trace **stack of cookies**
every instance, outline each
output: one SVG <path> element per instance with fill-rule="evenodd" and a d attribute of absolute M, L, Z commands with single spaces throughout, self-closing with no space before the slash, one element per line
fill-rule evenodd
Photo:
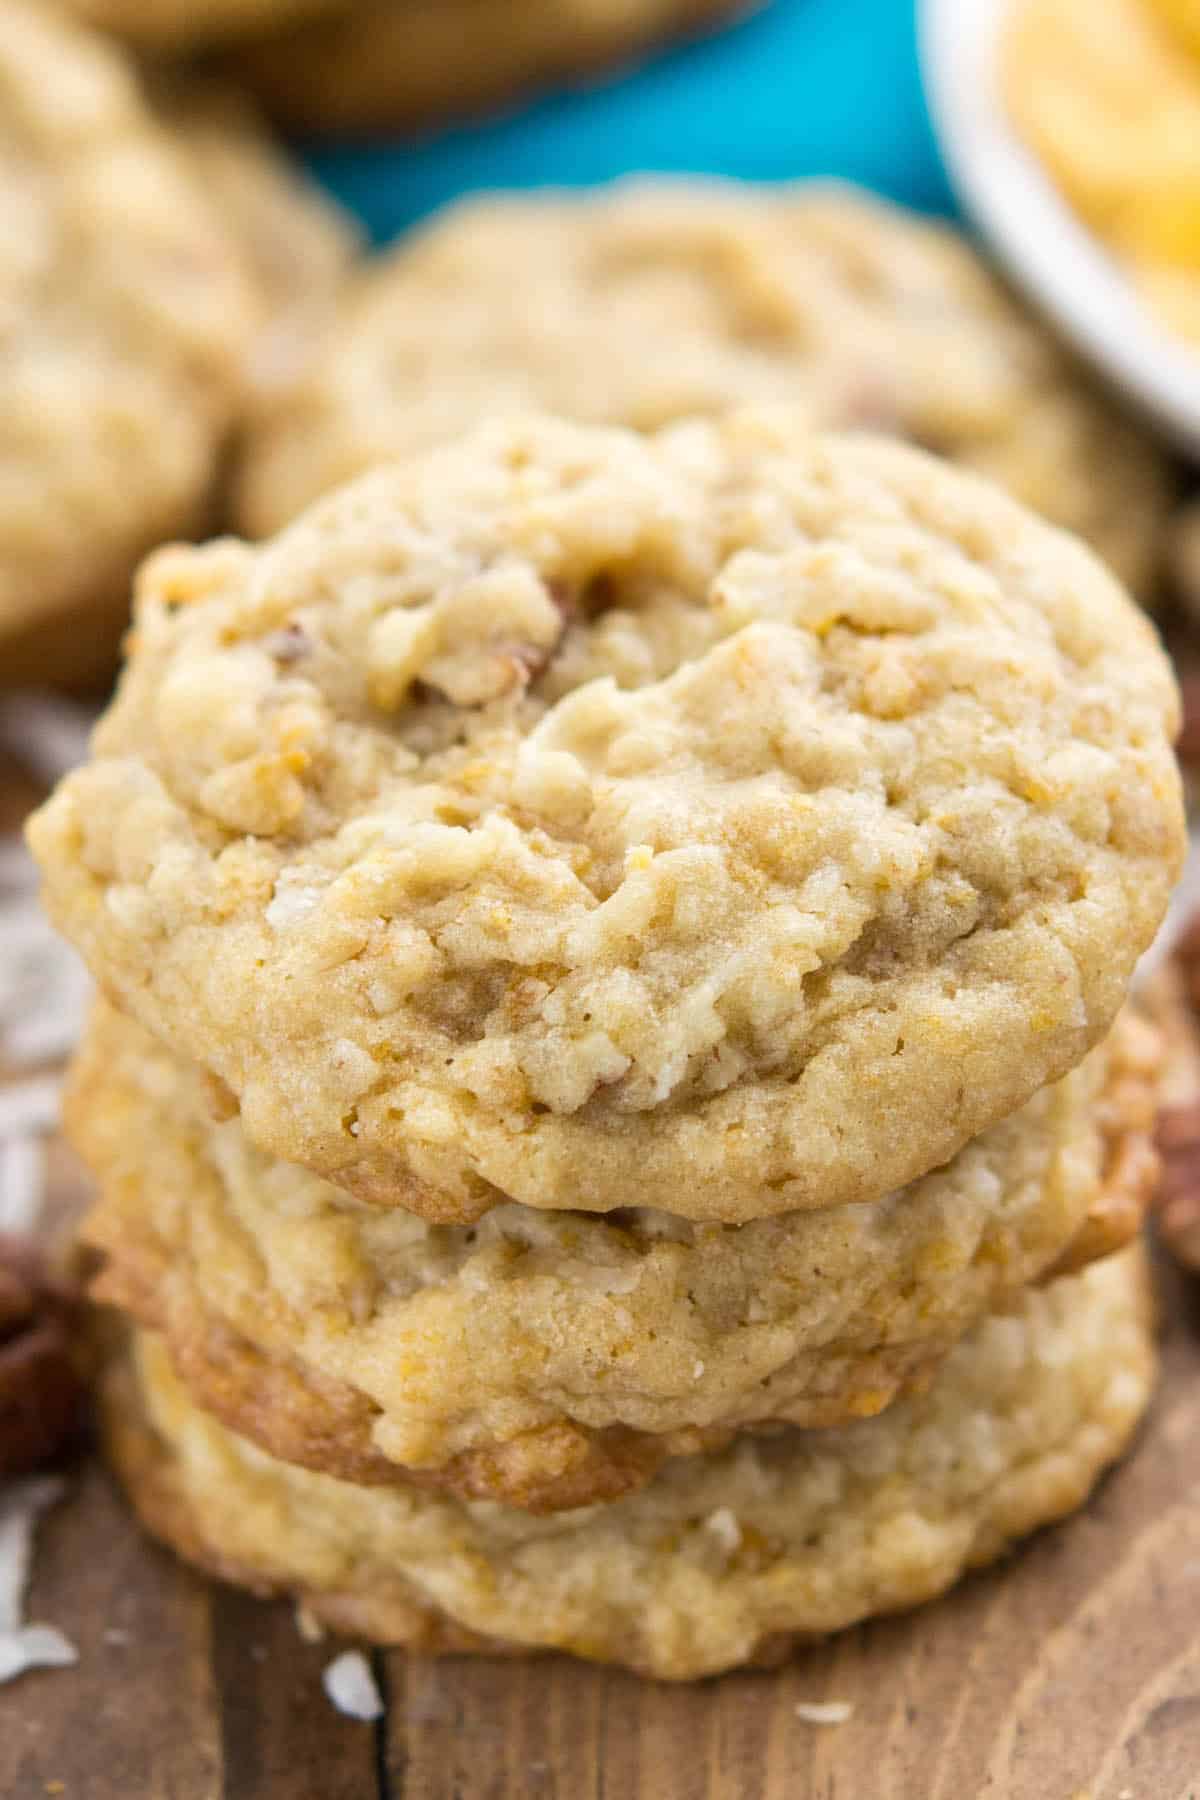
<path fill-rule="evenodd" d="M 798 1639 L 928 1598 L 1022 1533 L 1075 1507 L 1128 1440 L 1147 1402 L 1155 1360 L 1136 1229 L 1153 1173 L 1157 1040 L 1124 1006 L 1133 967 L 1157 931 L 1183 850 L 1174 683 L 1150 625 L 1088 551 L 985 482 L 898 443 L 810 436 L 793 413 L 766 410 L 636 433 L 539 417 L 497 422 L 364 476 L 316 503 L 271 541 L 161 551 L 142 572 L 132 659 L 86 765 L 65 781 L 30 827 L 53 913 L 105 993 L 74 1072 L 69 1125 L 100 1186 L 86 1234 L 103 1256 L 95 1291 L 124 1321 L 104 1389 L 108 1442 L 140 1513 L 179 1552 L 231 1579 L 296 1595 L 320 1618 L 381 1642 L 447 1649 L 556 1648 L 677 1679 L 767 1659 Z"/>

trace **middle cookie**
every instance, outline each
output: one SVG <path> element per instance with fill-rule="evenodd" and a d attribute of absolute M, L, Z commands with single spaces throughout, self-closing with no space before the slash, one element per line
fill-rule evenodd
<path fill-rule="evenodd" d="M 1128 1015 L 1079 1069 L 969 1145 L 948 1165 L 880 1202 L 727 1226 L 702 1225 L 638 1207 L 602 1218 L 504 1205 L 473 1226 L 433 1226 L 402 1210 L 359 1207 L 328 1182 L 253 1149 L 235 1118 L 213 1122 L 204 1074 L 170 1057 L 140 1026 L 101 1006 L 76 1067 L 67 1113 L 73 1139 L 99 1177 L 103 1194 L 84 1231 L 106 1260 L 95 1291 L 163 1333 L 178 1370 L 200 1404 L 280 1458 L 358 1482 L 385 1483 L 424 1475 L 433 1485 L 542 1512 L 604 1500 L 641 1486 L 667 1457 L 718 1446 L 732 1430 L 786 1423 L 820 1427 L 875 1413 L 927 1378 L 965 1331 L 1029 1283 L 1113 1248 L 1136 1229 L 1157 1168 L 1152 1145 L 1159 1036 Z"/>

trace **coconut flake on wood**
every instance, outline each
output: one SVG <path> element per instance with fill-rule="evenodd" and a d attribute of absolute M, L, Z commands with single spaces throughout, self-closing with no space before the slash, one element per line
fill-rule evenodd
<path fill-rule="evenodd" d="M 336 1657 L 323 1672 L 323 1685 L 330 1700 L 337 1710 L 347 1716 L 366 1722 L 377 1720 L 384 1712 L 382 1697 L 367 1659 L 361 1651 L 349 1650 Z"/>
<path fill-rule="evenodd" d="M 818 1726 L 835 1726 L 843 1724 L 852 1716 L 854 1709 L 852 1703 L 835 1701 L 822 1703 L 812 1702 L 802 1702 L 795 1705 L 794 1710 L 797 1717 L 806 1723 Z"/>
<path fill-rule="evenodd" d="M 78 1660 L 77 1648 L 55 1626 L 23 1623 L 24 1598 L 29 1576 L 37 1519 L 63 1495 L 63 1484 L 56 1480 L 35 1480 L 14 1484 L 0 1493 L 0 1685 L 34 1668 L 67 1666 Z"/>

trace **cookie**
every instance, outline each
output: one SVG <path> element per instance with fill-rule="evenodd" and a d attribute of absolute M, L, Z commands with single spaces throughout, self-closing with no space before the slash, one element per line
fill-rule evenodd
<path fill-rule="evenodd" d="M 243 359 L 253 331 L 253 306 L 233 245 L 150 112 L 119 53 L 40 8 L 14 0 L 0 14 L 0 555 L 0 666 L 4 683 L 88 680 L 110 672 L 127 617 L 132 569 L 150 547 L 203 526 L 218 456 L 242 397 Z"/>
<path fill-rule="evenodd" d="M 405 1212 L 359 1210 L 325 1182 L 254 1152 L 236 1120 L 212 1121 L 202 1075 L 175 1060 L 129 1020 L 100 1007 L 76 1063 L 66 1109 L 69 1134 L 101 1186 L 83 1235 L 106 1263 L 94 1293 L 163 1332 L 176 1367 L 200 1404 L 273 1453 L 352 1481 L 396 1481 L 415 1468 L 455 1492 L 548 1511 L 609 1498 L 643 1483 L 667 1456 L 696 1452 L 736 1428 L 783 1421 L 811 1427 L 874 1414 L 931 1372 L 970 1325 L 1065 1260 L 1089 1259 L 1136 1234 L 1159 1171 L 1152 1145 L 1160 1054 L 1157 1035 L 1124 1014 L 1112 1038 L 1067 1078 L 965 1148 L 949 1165 L 878 1203 L 731 1226 L 698 1226 L 635 1206 L 609 1218 L 499 1206 L 473 1228 L 431 1226 Z"/>
<path fill-rule="evenodd" d="M 292 128 L 345 133 L 411 130 L 492 109 L 539 89 L 587 77 L 648 51 L 668 38 L 705 29 L 744 7 L 745 0 L 358 0 L 281 37 L 250 45 L 233 58 L 230 70 L 254 89 L 272 111 Z"/>
<path fill-rule="evenodd" d="M 880 1417 L 836 1429 L 744 1438 L 720 1454 L 669 1464 L 641 1494 L 543 1521 L 521 1511 L 401 1489 L 360 1487 L 278 1463 L 216 1424 L 189 1401 L 157 1339 L 141 1339 L 134 1367 L 117 1365 L 106 1392 L 110 1449 L 145 1524 L 184 1555 L 230 1579 L 299 1596 L 318 1618 L 372 1640 L 421 1648 L 559 1650 L 667 1679 L 696 1678 L 781 1655 L 791 1644 L 932 1599 L 969 1569 L 996 1559 L 1013 1540 L 1079 1507 L 1106 1466 L 1124 1450 L 1149 1400 L 1155 1364 L 1144 1266 L 1136 1249 L 1026 1296 L 1013 1312 L 988 1318 L 951 1355 L 927 1394 L 899 1402 Z"/>
<path fill-rule="evenodd" d="M 264 411 L 250 437 L 240 485 L 240 522 L 251 537 L 271 534 L 319 494 L 376 463 L 455 436 L 487 415 L 534 407 L 586 421 L 653 430 L 688 414 L 715 415 L 735 405 L 782 402 L 803 405 L 820 428 L 866 427 L 906 438 L 986 474 L 1052 521 L 1085 537 L 1142 599 L 1153 597 L 1170 490 L 1165 460 L 1148 436 L 1098 390 L 954 231 L 848 189 L 813 183 L 781 188 L 693 181 L 633 183 L 583 196 L 491 197 L 461 204 L 398 247 L 348 291 L 334 327 L 306 374 Z"/>
<path fill-rule="evenodd" d="M 553 1210 L 646 1207 L 724 1223 L 876 1199 L 927 1172 L 1076 1064 L 1112 1025 L 1137 958 L 1155 934 L 1183 854 L 1175 683 L 1152 628 L 1092 556 L 986 484 L 887 440 L 814 440 L 785 411 L 686 424 L 654 438 L 543 419 L 501 424 L 342 489 L 269 545 L 165 551 L 142 571 L 134 658 L 84 767 L 69 776 L 28 827 L 52 914 L 119 1006 L 228 1086 L 252 1142 L 381 1205 L 404 1205 L 437 1222 L 471 1221 L 505 1198 Z"/>
<path fill-rule="evenodd" d="M 159 70 L 153 76 L 150 96 L 235 241 L 260 304 L 262 327 L 255 340 L 248 374 L 254 390 L 261 398 L 294 379 L 365 244 L 357 221 L 311 180 L 273 138 L 248 98 L 226 84 Z"/>
<path fill-rule="evenodd" d="M 325 12 L 334 12 L 347 6 L 350 0 L 66 0 L 67 9 L 94 27 L 117 35 L 141 51 L 178 54 L 279 29 Z"/>

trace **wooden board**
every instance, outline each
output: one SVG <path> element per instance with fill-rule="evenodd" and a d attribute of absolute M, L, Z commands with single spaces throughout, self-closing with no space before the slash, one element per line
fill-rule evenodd
<path fill-rule="evenodd" d="M 203 1583 L 140 1536 L 103 1469 L 85 1460 L 64 1503 L 42 1528 L 29 1616 L 59 1625 L 80 1647 L 77 1668 L 33 1674 L 0 1691 L 1 1800 L 549 1800 L 1200 1800 L 1200 1287 L 1164 1270 L 1164 1379 L 1157 1407 L 1134 1455 L 1107 1480 L 1083 1516 L 1039 1536 L 1003 1566 L 920 1613 L 849 1632 L 771 1675 L 736 1676 L 678 1690 L 549 1657 L 522 1662 L 375 1657 L 387 1715 L 377 1727 L 341 1718 L 323 1695 L 320 1674 L 338 1646 L 303 1642 L 289 1610 Z M 848 1701 L 853 1716 L 838 1728 L 812 1727 L 795 1714 L 798 1701 Z M 65 1155 L 55 1157 L 56 1211 L 73 1204 L 80 1180 Z"/>

